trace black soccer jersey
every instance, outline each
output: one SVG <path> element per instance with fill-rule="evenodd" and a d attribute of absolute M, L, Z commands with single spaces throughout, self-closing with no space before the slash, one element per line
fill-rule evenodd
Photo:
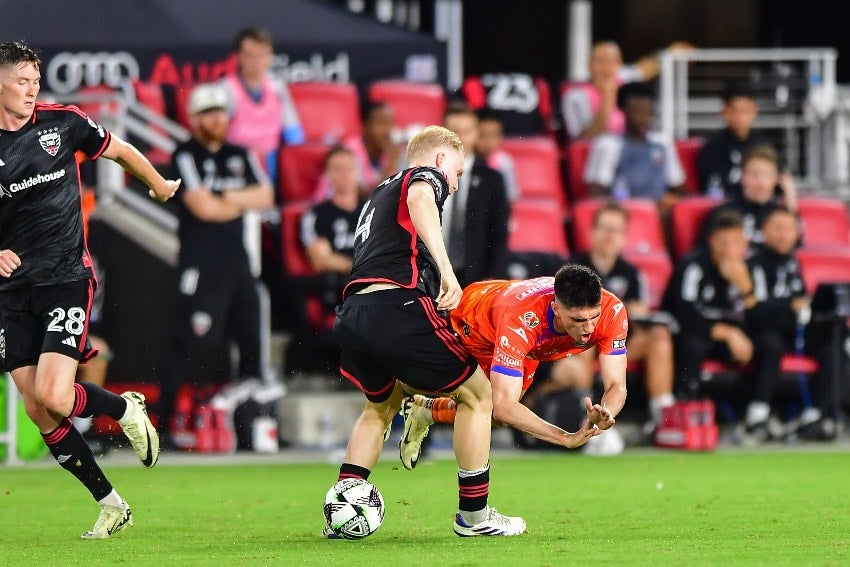
<path fill-rule="evenodd" d="M 602 283 L 602 287 L 612 292 L 624 302 L 637 301 L 648 304 L 646 288 L 643 278 L 636 266 L 619 257 L 610 271 L 606 274 L 601 273 L 593 264 L 589 253 L 581 253 L 570 258 L 570 262 L 585 266 L 597 273 Z"/>
<path fill-rule="evenodd" d="M 324 238 L 328 240 L 333 251 L 349 257 L 353 257 L 355 230 L 360 212 L 362 208 L 362 203 L 352 211 L 347 211 L 335 205 L 331 199 L 318 204 L 302 216 L 300 235 L 302 244 L 306 247 L 310 246 L 319 238 Z"/>
<path fill-rule="evenodd" d="M 181 258 L 201 259 L 211 257 L 244 258 L 249 252 L 254 253 L 250 238 L 247 234 L 243 215 L 226 222 L 212 222 L 199 219 L 192 214 L 183 202 L 183 193 L 205 188 L 220 196 L 227 191 L 243 189 L 250 185 L 268 182 L 268 177 L 253 153 L 240 146 L 226 143 L 216 152 L 211 152 L 194 138 L 179 145 L 172 156 L 173 172 L 183 180 L 177 192 L 180 250 Z"/>
<path fill-rule="evenodd" d="M 413 182 L 424 181 L 433 187 L 435 202 L 441 215 L 443 205 L 450 192 L 445 176 L 437 169 L 426 167 L 418 167 L 404 170 L 380 184 L 363 207 L 359 217 L 355 234 L 353 269 L 344 293 L 344 298 L 373 283 L 393 283 L 405 288 L 416 288 L 435 299 L 439 291 L 440 275 L 434 260 L 414 228 L 407 203 L 408 189 Z"/>
<path fill-rule="evenodd" d="M 81 189 L 75 151 L 80 150 L 91 159 L 99 157 L 110 143 L 110 133 L 97 124 L 76 107 L 56 104 L 37 103 L 32 118 L 18 131 L 0 130 L 0 249 L 10 249 L 19 256 L 22 265 L 8 278 L 0 278 L 0 290 L 73 282 L 94 277 L 83 233 Z"/>

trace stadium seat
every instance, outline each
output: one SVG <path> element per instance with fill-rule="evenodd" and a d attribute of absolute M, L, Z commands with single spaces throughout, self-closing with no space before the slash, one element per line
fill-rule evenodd
<path fill-rule="evenodd" d="M 287 275 L 294 278 L 312 277 L 315 273 L 307 258 L 300 237 L 300 221 L 302 216 L 311 206 L 310 202 L 301 201 L 283 205 L 281 209 L 281 224 L 282 258 L 284 270 Z"/>
<path fill-rule="evenodd" d="M 327 143 L 333 143 L 361 134 L 360 112 L 356 85 L 349 83 L 323 82 L 303 82 L 290 84 L 289 89 L 303 128 L 306 140 Z"/>
<path fill-rule="evenodd" d="M 801 219 L 803 235 L 802 239 L 804 249 L 850 249 L 850 220 L 848 220 L 848 210 L 844 202 L 835 198 L 809 196 L 800 198 L 798 202 L 798 208 Z"/>
<path fill-rule="evenodd" d="M 425 126 L 435 124 L 442 124 L 443 116 L 446 106 L 446 97 L 443 87 L 438 84 L 427 84 L 396 80 L 373 81 L 369 86 L 367 96 L 371 102 L 385 102 L 393 108 L 396 126 L 403 129 L 418 125 Z"/>
<path fill-rule="evenodd" d="M 671 212 L 672 238 L 672 249 L 676 258 L 682 258 L 694 246 L 703 220 L 710 210 L 719 204 L 719 200 L 713 198 L 698 196 L 688 196 L 682 198 L 673 205 Z"/>
<path fill-rule="evenodd" d="M 108 97 L 112 96 L 116 97 L 120 95 L 119 91 L 106 85 L 80 87 L 76 94 L 82 99 L 76 105 L 81 110 L 95 121 L 99 122 L 103 120 L 104 116 L 117 114 L 120 103 L 117 97 L 110 101 Z"/>
<path fill-rule="evenodd" d="M 519 200 L 513 203 L 509 225 L 509 234 L 508 249 L 512 252 L 546 252 L 558 254 L 566 258 L 569 253 L 566 237 L 564 215 L 558 207 L 553 207 L 551 201 L 534 200 Z"/>
<path fill-rule="evenodd" d="M 324 158 L 330 147 L 320 143 L 308 143 L 302 145 L 282 147 L 278 155 L 278 188 L 282 203 L 310 200 L 315 192 L 322 173 Z"/>
<path fill-rule="evenodd" d="M 508 153 L 514 160 L 520 199 L 546 199 L 559 203 L 562 207 L 566 207 L 566 194 L 564 188 L 560 169 L 558 148 L 555 142 L 549 137 L 525 137 L 521 138 L 505 138 L 501 148 Z"/>
<path fill-rule="evenodd" d="M 842 250 L 823 250 L 802 248 L 796 253 L 800 266 L 807 293 L 813 294 L 819 283 L 850 282 L 850 251 Z"/>
<path fill-rule="evenodd" d="M 568 190 L 571 202 L 575 202 L 588 196 L 588 189 L 583 179 L 585 166 L 589 155 L 590 147 L 590 140 L 574 140 L 569 143 L 566 148 L 566 165 L 568 185 Z"/>
<path fill-rule="evenodd" d="M 138 103 L 154 113 L 163 117 L 167 117 L 167 109 L 164 94 L 161 85 L 154 83 L 148 83 L 135 79 L 132 83 L 132 89 Z M 171 157 L 169 153 L 158 147 L 152 147 L 143 153 L 154 165 L 162 165 L 170 163 Z M 157 126 L 150 126 L 153 130 L 167 137 L 167 133 Z"/>
<path fill-rule="evenodd" d="M 673 264 L 666 251 L 653 251 L 645 253 L 625 252 L 623 256 L 625 260 L 635 265 L 641 273 L 646 284 L 647 300 L 650 307 L 657 309 L 660 304 L 673 270 Z"/>
<path fill-rule="evenodd" d="M 637 253 L 662 252 L 666 255 L 667 251 L 662 232 L 662 227 L 657 205 L 653 201 L 642 199 L 628 199 L 620 202 L 629 213 L 630 219 L 624 251 Z M 590 247 L 590 241 L 594 215 L 596 211 L 606 200 L 602 198 L 582 199 L 571 208 L 573 247 L 578 252 L 586 252 Z"/>
<path fill-rule="evenodd" d="M 675 146 L 683 169 L 685 173 L 685 188 L 688 193 L 693 194 L 700 194 L 699 182 L 697 172 L 697 157 L 700 149 L 705 141 L 701 138 L 695 137 L 675 141 Z"/>
<path fill-rule="evenodd" d="M 187 85 L 185 86 L 181 86 L 174 89 L 174 120 L 187 129 L 190 128 L 188 106 L 188 101 L 193 85 Z"/>

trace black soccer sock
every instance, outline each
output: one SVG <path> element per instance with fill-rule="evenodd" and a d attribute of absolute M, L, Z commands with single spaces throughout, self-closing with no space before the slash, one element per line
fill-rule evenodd
<path fill-rule="evenodd" d="M 459 510 L 465 512 L 475 512 L 485 509 L 487 506 L 489 490 L 489 462 L 484 468 L 476 471 L 458 470 L 459 498 Z"/>
<path fill-rule="evenodd" d="M 356 465 L 348 463 L 343 463 L 340 468 L 338 479 L 339 480 L 350 478 L 360 478 L 367 481 L 371 471 L 369 469 Z"/>
<path fill-rule="evenodd" d="M 92 383 L 81 382 L 74 384 L 75 399 L 72 411 L 69 417 L 92 417 L 102 415 L 108 415 L 117 421 L 123 416 L 127 408 L 127 400 L 118 395 Z"/>
<path fill-rule="evenodd" d="M 73 426 L 69 419 L 64 418 L 56 429 L 48 433 L 41 433 L 52 455 L 63 468 L 75 476 L 89 491 L 97 502 L 112 492 L 113 488 L 98 465 L 90 448 L 80 433 Z"/>

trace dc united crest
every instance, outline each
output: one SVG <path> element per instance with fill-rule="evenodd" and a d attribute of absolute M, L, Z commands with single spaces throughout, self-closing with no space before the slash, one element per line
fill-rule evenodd
<path fill-rule="evenodd" d="M 42 148 L 50 155 L 54 157 L 56 156 L 61 145 L 61 138 L 58 132 L 46 132 L 39 137 L 39 141 Z"/>

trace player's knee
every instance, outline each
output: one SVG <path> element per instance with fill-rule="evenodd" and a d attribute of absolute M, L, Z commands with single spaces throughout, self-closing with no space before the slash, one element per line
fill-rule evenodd
<path fill-rule="evenodd" d="M 63 415 L 69 406 L 68 393 L 65 388 L 49 383 L 37 385 L 35 390 L 34 403 L 51 412 Z"/>
<path fill-rule="evenodd" d="M 666 327 L 656 326 L 650 331 L 650 339 L 649 343 L 653 353 L 658 354 L 672 355 L 673 351 L 673 346 L 672 337 L 669 331 Z"/>

